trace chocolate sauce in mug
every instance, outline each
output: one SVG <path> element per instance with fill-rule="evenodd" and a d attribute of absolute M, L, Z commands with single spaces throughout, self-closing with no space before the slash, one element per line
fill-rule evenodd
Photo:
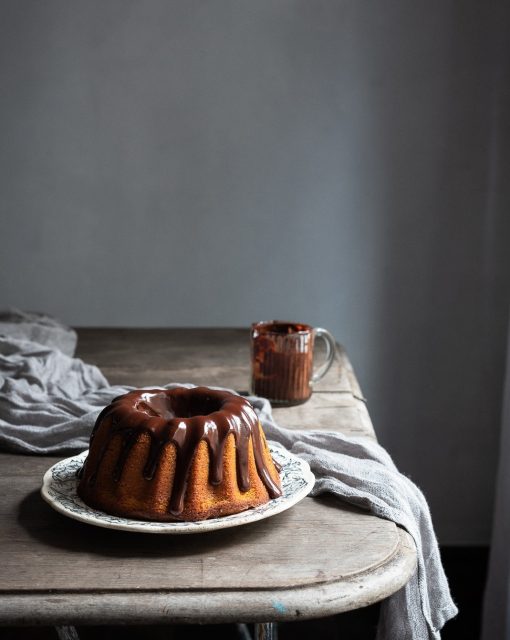
<path fill-rule="evenodd" d="M 266 397 L 274 403 L 287 405 L 300 404 L 309 399 L 312 393 L 314 382 L 323 377 L 331 365 L 335 351 L 335 343 L 332 335 L 322 329 L 314 329 L 306 324 L 276 321 L 253 323 L 251 338 L 252 378 L 252 390 L 256 395 Z M 314 376 L 313 371 L 313 350 L 316 336 L 323 338 L 326 342 L 328 350 L 325 363 Z"/>

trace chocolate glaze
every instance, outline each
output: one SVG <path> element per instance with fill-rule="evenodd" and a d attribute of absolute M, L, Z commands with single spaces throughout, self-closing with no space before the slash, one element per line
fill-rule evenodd
<path fill-rule="evenodd" d="M 248 469 L 248 445 L 251 437 L 257 471 L 271 498 L 281 496 L 281 490 L 272 478 L 264 462 L 262 442 L 258 418 L 251 404 L 243 398 L 228 392 L 215 390 L 203 386 L 190 389 L 180 388 L 169 390 L 136 390 L 116 398 L 100 414 L 92 432 L 90 442 L 91 446 L 100 426 L 109 421 L 109 432 L 105 438 L 93 469 L 83 468 L 82 481 L 94 484 L 102 460 L 114 436 L 122 434 L 122 447 L 117 463 L 113 471 L 114 480 L 119 481 L 130 451 L 143 431 L 149 434 L 151 441 L 148 459 L 144 469 L 144 476 L 148 481 L 153 478 L 159 463 L 160 456 L 166 444 L 172 443 L 176 446 L 177 460 L 169 510 L 172 515 L 179 515 L 183 510 L 188 477 L 197 446 L 202 439 L 207 442 L 210 454 L 209 482 L 214 485 L 221 484 L 223 473 L 223 453 L 227 437 L 231 432 L 234 436 L 236 447 L 236 465 L 238 485 L 241 491 L 247 491 L 250 487 Z"/>

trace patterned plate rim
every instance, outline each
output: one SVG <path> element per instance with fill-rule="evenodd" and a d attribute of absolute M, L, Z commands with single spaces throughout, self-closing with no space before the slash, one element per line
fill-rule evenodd
<path fill-rule="evenodd" d="M 272 455 L 281 468 L 280 475 L 282 483 L 283 495 L 261 506 L 232 515 L 196 522 L 156 522 L 130 519 L 110 515 L 87 506 L 79 497 L 76 492 L 78 480 L 76 475 L 89 451 L 86 451 L 58 462 L 46 471 L 41 489 L 41 495 L 50 506 L 63 515 L 82 522 L 104 528 L 135 532 L 166 534 L 183 534 L 205 532 L 247 524 L 276 515 L 288 509 L 307 496 L 313 487 L 315 478 L 307 462 L 297 457 L 279 445 L 269 442 Z"/>

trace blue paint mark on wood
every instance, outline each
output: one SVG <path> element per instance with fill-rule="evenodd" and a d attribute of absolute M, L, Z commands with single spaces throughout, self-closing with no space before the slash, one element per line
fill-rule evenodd
<path fill-rule="evenodd" d="M 272 604 L 273 608 L 277 610 L 278 612 L 283 614 L 284 613 L 286 612 L 286 608 L 284 604 L 278 601 L 273 601 Z"/>

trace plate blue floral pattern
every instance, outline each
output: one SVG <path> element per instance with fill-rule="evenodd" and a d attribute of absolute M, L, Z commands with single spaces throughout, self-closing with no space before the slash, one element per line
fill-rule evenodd
<path fill-rule="evenodd" d="M 268 443 L 274 459 L 281 467 L 280 475 L 282 484 L 283 495 L 261 506 L 232 515 L 195 522 L 159 522 L 136 520 L 110 515 L 87 506 L 77 494 L 78 474 L 87 455 L 87 451 L 61 461 L 50 468 L 44 476 L 41 491 L 42 497 L 57 511 L 71 518 L 100 527 L 138 532 L 169 534 L 184 534 L 209 531 L 247 524 L 281 513 L 306 497 L 313 487 L 315 479 L 307 463 L 276 444 Z"/>

